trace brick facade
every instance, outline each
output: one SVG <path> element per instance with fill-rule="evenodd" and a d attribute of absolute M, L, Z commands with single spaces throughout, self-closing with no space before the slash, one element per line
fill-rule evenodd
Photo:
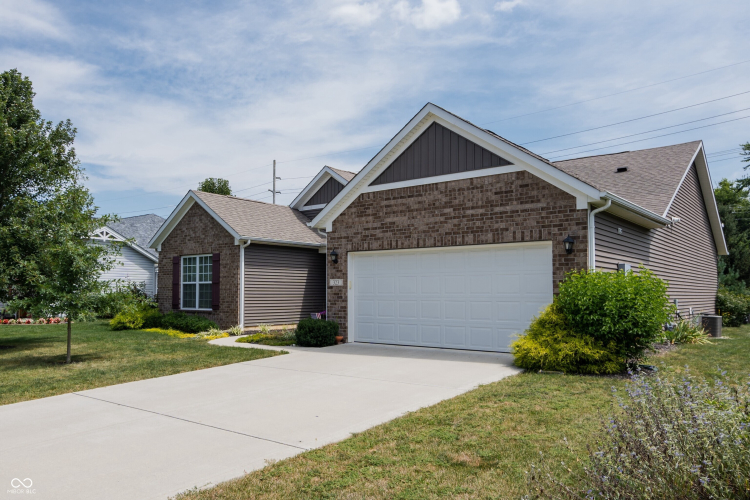
<path fill-rule="evenodd" d="M 344 287 L 328 287 L 327 306 L 328 317 L 339 322 L 342 334 L 347 337 L 347 252 L 489 244 L 532 241 L 553 241 L 553 286 L 556 294 L 560 282 L 568 271 L 587 267 L 587 209 L 576 209 L 576 201 L 573 196 L 527 172 L 511 173 L 387 190 L 362 194 L 334 220 L 326 241 L 329 252 L 334 249 L 340 254 L 336 265 L 327 259 L 328 279 L 342 278 Z M 576 241 L 573 254 L 566 254 L 562 240 L 570 234 Z"/>
<path fill-rule="evenodd" d="M 220 282 L 220 309 L 212 311 L 184 311 L 190 314 L 198 314 L 217 322 L 222 329 L 239 324 L 240 249 L 234 242 L 234 238 L 212 217 L 198 204 L 194 204 L 162 243 L 159 258 L 158 291 L 158 302 L 161 312 L 166 313 L 172 311 L 172 257 L 178 256 L 221 253 Z"/>

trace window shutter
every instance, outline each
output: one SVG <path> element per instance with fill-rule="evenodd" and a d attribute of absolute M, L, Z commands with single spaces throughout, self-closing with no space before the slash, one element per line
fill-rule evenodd
<path fill-rule="evenodd" d="M 181 273 L 180 264 L 180 256 L 174 256 L 172 260 L 173 264 L 172 275 L 172 309 L 180 309 L 180 277 Z"/>
<path fill-rule="evenodd" d="M 212 260 L 212 309 L 217 311 L 220 307 L 220 253 L 213 253 Z"/>

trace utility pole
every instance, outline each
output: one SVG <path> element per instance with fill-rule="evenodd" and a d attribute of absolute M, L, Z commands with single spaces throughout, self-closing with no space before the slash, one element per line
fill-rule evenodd
<path fill-rule="evenodd" d="M 271 191 L 273 195 L 273 204 L 276 204 L 275 200 L 276 198 L 276 194 L 281 194 L 280 191 L 276 191 L 276 179 L 281 180 L 281 178 L 276 176 L 276 160 L 273 160 L 273 189 L 267 191 Z"/>

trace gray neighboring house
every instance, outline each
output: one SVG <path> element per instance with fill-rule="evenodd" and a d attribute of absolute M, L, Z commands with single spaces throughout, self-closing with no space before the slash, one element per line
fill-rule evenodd
<path fill-rule="evenodd" d="M 157 294 L 158 252 L 147 245 L 149 241 L 162 225 L 165 219 L 155 214 L 147 214 L 138 216 L 123 218 L 118 222 L 113 222 L 97 230 L 92 236 L 92 240 L 100 244 L 108 244 L 112 242 L 128 242 L 122 248 L 115 267 L 101 276 L 101 280 L 121 280 L 125 282 L 145 283 L 145 291 L 150 297 Z"/>

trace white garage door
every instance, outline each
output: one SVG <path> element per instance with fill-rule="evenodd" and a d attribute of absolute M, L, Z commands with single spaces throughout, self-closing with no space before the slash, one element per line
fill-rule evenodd
<path fill-rule="evenodd" d="M 553 295 L 551 242 L 486 245 L 424 249 L 349 253 L 349 311 L 349 330 L 352 341 L 490 351 L 508 351 L 514 334 L 523 332 L 533 316 L 551 302 Z"/>

